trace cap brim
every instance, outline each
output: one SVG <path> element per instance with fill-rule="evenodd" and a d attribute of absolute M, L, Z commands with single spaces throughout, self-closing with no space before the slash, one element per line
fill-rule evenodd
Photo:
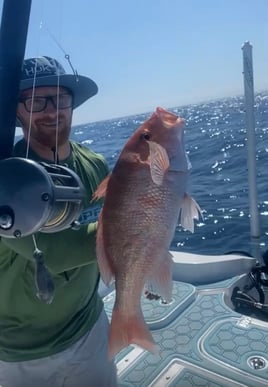
<path fill-rule="evenodd" d="M 64 87 L 68 89 L 72 92 L 73 96 L 73 107 L 74 109 L 79 106 L 87 100 L 97 94 L 98 90 L 97 84 L 89 78 L 78 75 L 65 74 L 58 76 L 54 76 L 36 77 L 35 82 L 35 87 L 46 86 L 57 86 Z M 33 87 L 33 79 L 28 79 L 20 81 L 20 90 L 22 91 Z"/>

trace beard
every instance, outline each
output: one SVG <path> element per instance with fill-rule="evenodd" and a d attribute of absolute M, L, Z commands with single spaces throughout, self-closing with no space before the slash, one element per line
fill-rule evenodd
<path fill-rule="evenodd" d="M 59 147 L 65 144 L 69 139 L 70 132 L 70 128 L 66 128 L 62 130 L 56 130 L 46 131 L 48 130 L 40 131 L 32 136 L 33 138 L 45 147 L 52 148 Z"/>
<path fill-rule="evenodd" d="M 62 145 L 66 144 L 69 140 L 71 129 L 71 116 L 67 118 L 65 115 L 61 115 L 59 114 L 57 119 L 53 118 L 53 120 L 48 117 L 40 119 L 33 120 L 30 135 L 30 144 L 32 140 L 40 144 L 44 147 L 46 147 L 50 149 L 62 146 Z"/>

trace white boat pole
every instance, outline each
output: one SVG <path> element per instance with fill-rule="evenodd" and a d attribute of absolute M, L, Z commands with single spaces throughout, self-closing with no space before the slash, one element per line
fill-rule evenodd
<path fill-rule="evenodd" d="M 248 175 L 249 197 L 250 226 L 251 240 L 253 249 L 252 253 L 256 259 L 260 259 L 260 224 L 258 206 L 257 190 L 256 167 L 256 149 L 255 128 L 254 105 L 254 86 L 253 71 L 252 50 L 252 46 L 249 42 L 245 42 L 242 47 L 243 55 L 243 65 L 244 87 L 245 108 L 246 118 L 247 140 L 247 152 L 248 154 L 247 159 Z"/>

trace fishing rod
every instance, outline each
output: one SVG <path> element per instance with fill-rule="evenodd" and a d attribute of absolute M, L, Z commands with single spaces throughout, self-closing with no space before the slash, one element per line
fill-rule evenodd
<path fill-rule="evenodd" d="M 37 246 L 35 235 L 36 232 L 52 233 L 72 227 L 74 229 L 79 228 L 79 217 L 83 208 L 83 200 L 85 196 L 85 189 L 78 175 L 68 168 L 58 164 L 50 164 L 43 162 L 37 162 L 26 158 L 12 157 L 16 123 L 16 114 L 22 68 L 25 52 L 32 0 L 4 0 L 2 11 L 2 16 L 0 34 L 0 233 L 1 237 L 17 239 L 27 236 L 32 237 L 34 247 L 33 256 L 36 264 L 35 279 L 37 294 L 42 301 L 49 303 L 53 300 L 54 292 L 53 278 L 46 267 L 44 254 Z"/>
<path fill-rule="evenodd" d="M 253 69 L 252 50 L 252 46 L 249 42 L 245 42 L 242 47 L 243 55 L 243 68 L 244 90 L 247 136 L 247 162 L 248 174 L 249 196 L 250 227 L 252 249 L 253 256 L 259 260 L 262 260 L 260 250 L 260 223 L 258 207 L 257 182 L 256 165 L 256 150 L 255 127 L 254 104 L 254 86 Z"/>
<path fill-rule="evenodd" d="M 243 53 L 244 96 L 245 100 L 246 125 L 247 133 L 247 160 L 248 174 L 249 196 L 250 224 L 250 230 L 252 254 L 258 261 L 256 266 L 251 272 L 249 276 L 250 280 L 250 284 L 245 284 L 242 291 L 238 286 L 234 288 L 231 298 L 233 304 L 236 310 L 244 314 L 250 314 L 255 313 L 260 318 L 267 320 L 268 316 L 268 304 L 265 303 L 265 291 L 268 287 L 268 254 L 267 250 L 262 256 L 260 250 L 260 221 L 258 207 L 257 182 L 256 163 L 256 147 L 255 130 L 254 101 L 254 84 L 253 73 L 252 46 L 249 42 L 245 42 L 242 47 Z M 248 293 L 254 288 L 259 296 L 259 300 L 257 300 Z"/>
<path fill-rule="evenodd" d="M 12 157 L 16 123 L 16 113 L 22 68 L 25 52 L 31 6 L 32 0 L 5 0 L 3 5 L 0 36 L 0 235 L 9 238 L 18 238 L 31 235 L 38 231 L 49 232 L 60 231 L 73 225 L 77 228 L 77 219 L 79 218 L 85 193 L 82 182 L 75 172 L 63 166 L 30 160 L 26 158 L 20 158 Z"/>
<path fill-rule="evenodd" d="M 0 32 L 0 160 L 10 157 L 12 152 L 15 134 L 16 122 L 16 112 L 22 65 L 24 57 L 28 30 L 31 6 L 31 0 L 4 0 L 2 11 L 1 27 Z"/>

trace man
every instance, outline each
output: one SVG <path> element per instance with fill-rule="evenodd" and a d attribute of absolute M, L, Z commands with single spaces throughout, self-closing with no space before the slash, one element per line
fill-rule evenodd
<path fill-rule="evenodd" d="M 0 246 L 0 386 L 5 387 L 59 387 L 116 386 L 116 369 L 114 363 L 108 359 L 107 345 L 109 324 L 98 292 L 99 274 L 95 253 L 96 220 L 92 219 L 92 194 L 108 172 L 108 167 L 103 157 L 76 143 L 69 140 L 73 110 L 98 92 L 98 88 L 94 81 L 82 76 L 66 74 L 61 65 L 54 59 L 46 57 L 28 59 L 24 61 L 17 114 L 17 118 L 22 128 L 24 137 L 14 148 L 14 156 L 25 157 L 35 160 L 63 164 L 76 172 L 82 181 L 87 193 L 81 218 L 84 222 L 78 230 L 68 229 L 55 233 L 37 233 L 34 240 L 31 236 L 18 239 L 2 238 Z M 50 305 L 39 300 L 34 289 L 35 260 L 32 258 L 36 245 L 44 254 L 45 263 L 53 277 L 56 292 Z"/>

